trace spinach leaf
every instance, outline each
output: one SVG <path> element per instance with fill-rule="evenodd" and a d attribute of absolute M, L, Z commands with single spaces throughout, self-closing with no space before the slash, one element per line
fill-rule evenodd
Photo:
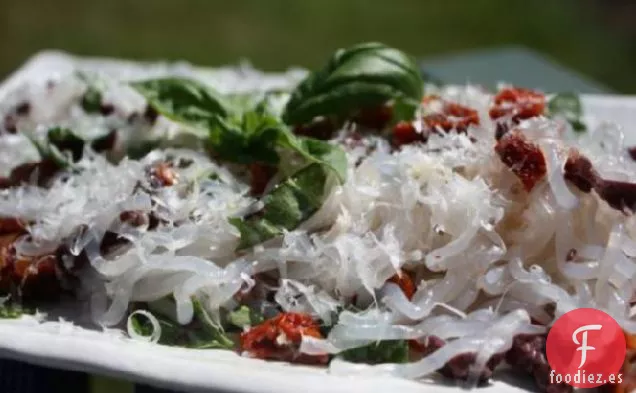
<path fill-rule="evenodd" d="M 264 317 L 256 310 L 244 305 L 239 308 L 229 313 L 227 317 L 227 321 L 232 325 L 239 328 L 249 327 L 257 325 L 264 321 Z"/>
<path fill-rule="evenodd" d="M 582 119 L 582 106 L 578 95 L 571 93 L 560 93 L 551 98 L 548 103 L 548 116 L 560 116 L 566 119 L 571 125 L 574 131 L 579 132 L 584 132 L 587 128 Z"/>
<path fill-rule="evenodd" d="M 384 341 L 381 341 L 357 348 L 353 348 L 345 351 L 340 354 L 345 360 L 356 363 L 368 363 L 372 364 L 385 363 L 403 363 L 408 362 L 409 351 L 408 342 L 405 340 L 388 340 Z"/>
<path fill-rule="evenodd" d="M 284 121 L 289 124 L 304 124 L 320 116 L 328 116 L 345 117 L 362 108 L 381 105 L 391 101 L 400 101 L 402 107 L 410 110 L 401 110 L 393 120 L 397 121 L 412 118 L 423 94 L 423 82 L 416 64 L 409 56 L 398 50 L 379 43 L 365 43 L 346 49 L 339 49 L 324 68 L 311 74 L 296 88 L 286 106 L 283 116 Z"/>
<path fill-rule="evenodd" d="M 224 118 L 228 113 L 226 105 L 218 94 L 210 88 L 190 79 L 176 78 L 162 78 L 131 83 L 134 89 L 146 98 L 150 106 L 162 115 L 174 121 L 186 124 L 194 127 L 207 129 L 215 124 L 219 118 Z"/>
<path fill-rule="evenodd" d="M 241 238 L 238 249 L 243 249 L 265 241 L 269 239 L 280 235 L 286 230 L 291 230 L 295 228 L 319 209 L 327 195 L 326 186 L 331 169 L 324 165 L 315 163 L 307 166 L 289 177 L 262 198 L 264 205 L 263 209 L 259 212 L 243 219 L 235 218 L 230 219 L 230 223 L 240 230 Z"/>

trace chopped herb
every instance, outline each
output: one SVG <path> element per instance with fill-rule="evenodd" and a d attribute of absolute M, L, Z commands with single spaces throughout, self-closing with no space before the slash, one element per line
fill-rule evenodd
<path fill-rule="evenodd" d="M 357 348 L 350 349 L 345 351 L 340 354 L 345 360 L 356 363 L 369 363 L 373 364 L 384 363 L 404 363 L 408 361 L 409 351 L 408 342 L 405 340 L 388 340 L 384 341 L 381 341 Z"/>

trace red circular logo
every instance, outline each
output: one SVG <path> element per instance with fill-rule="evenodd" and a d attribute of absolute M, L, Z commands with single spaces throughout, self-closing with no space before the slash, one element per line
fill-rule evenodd
<path fill-rule="evenodd" d="M 610 315 L 597 309 L 581 308 L 566 313 L 555 322 L 549 332 L 546 344 L 546 354 L 548 362 L 553 370 L 550 377 L 556 383 L 564 382 L 577 388 L 591 388 L 600 386 L 606 383 L 618 383 L 620 378 L 619 374 L 626 354 L 626 340 L 622 329 L 619 325 Z"/>

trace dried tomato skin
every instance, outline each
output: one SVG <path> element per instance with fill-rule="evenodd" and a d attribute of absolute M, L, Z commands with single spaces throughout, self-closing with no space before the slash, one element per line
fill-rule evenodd
<path fill-rule="evenodd" d="M 414 283 L 408 273 L 402 271 L 388 279 L 387 282 L 389 282 L 397 284 L 408 299 L 411 300 L 416 292 L 416 288 Z"/>
<path fill-rule="evenodd" d="M 177 174 L 170 163 L 164 162 L 160 162 L 152 167 L 150 170 L 150 182 L 152 186 L 157 188 L 162 187 L 168 187 L 176 184 L 177 180 Z"/>
<path fill-rule="evenodd" d="M 312 356 L 300 353 L 298 350 L 303 336 L 309 336 L 318 338 L 322 337 L 317 323 L 308 314 L 292 313 L 281 313 L 281 314 L 260 324 L 241 334 L 240 339 L 240 348 L 254 357 L 265 359 L 286 361 L 295 363 L 316 364 L 327 364 L 329 355 Z M 281 335 L 285 338 L 284 342 L 276 341 Z"/>
<path fill-rule="evenodd" d="M 542 115 L 545 111 L 546 101 L 545 96 L 541 93 L 528 89 L 514 87 L 501 90 L 494 98 L 494 103 L 489 112 L 491 119 L 496 120 L 506 116 L 510 116 L 513 123 L 517 124 L 522 120 L 528 119 Z"/>
<path fill-rule="evenodd" d="M 534 187 L 547 173 L 547 167 L 544 155 L 538 146 L 530 142 L 519 131 L 514 131 L 503 136 L 496 144 L 495 149 L 501 160 L 521 181 L 526 191 L 530 192 Z"/>
<path fill-rule="evenodd" d="M 26 223 L 18 218 L 12 217 L 0 217 L 0 235 L 19 234 L 26 233 Z"/>
<path fill-rule="evenodd" d="M 424 132 L 418 133 L 413 123 L 403 121 L 394 126 L 392 133 L 392 144 L 396 147 L 417 142 L 426 142 L 428 138 L 428 133 Z"/>
<path fill-rule="evenodd" d="M 599 181 L 599 177 L 594 169 L 590 160 L 576 152 L 572 152 L 569 156 L 564 166 L 564 178 L 574 184 L 577 188 L 586 193 L 589 193 Z"/>
<path fill-rule="evenodd" d="M 466 133 L 469 125 L 479 125 L 480 123 L 478 112 L 471 108 L 452 102 L 444 101 L 438 97 L 434 96 L 426 98 L 423 102 L 426 105 L 439 100 L 442 104 L 441 111 L 423 117 L 424 124 L 429 128 L 431 132 L 436 132 L 440 129 L 447 133 L 454 130 L 459 133 Z"/>

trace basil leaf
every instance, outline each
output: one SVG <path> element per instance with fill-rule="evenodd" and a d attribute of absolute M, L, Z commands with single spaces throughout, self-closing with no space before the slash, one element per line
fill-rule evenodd
<path fill-rule="evenodd" d="M 227 321 L 234 326 L 241 328 L 254 326 L 262 323 L 264 319 L 263 315 L 256 311 L 256 310 L 244 305 L 239 308 L 229 313 L 227 317 Z"/>
<path fill-rule="evenodd" d="M 411 103 L 412 111 L 398 113 L 394 122 L 412 117 L 423 93 L 423 82 L 416 64 L 409 56 L 398 50 L 379 43 L 367 43 L 344 49 L 338 50 L 323 69 L 309 75 L 295 90 L 287 103 L 283 116 L 284 121 L 289 124 L 304 124 L 320 116 L 347 116 L 362 108 L 381 105 L 394 100 Z"/>
<path fill-rule="evenodd" d="M 571 125 L 575 132 L 583 132 L 587 129 L 586 125 L 582 122 L 582 106 L 578 95 L 571 93 L 560 93 L 551 98 L 548 103 L 548 116 L 560 116 L 566 119 Z"/>
<path fill-rule="evenodd" d="M 230 219 L 230 223 L 239 229 L 241 237 L 238 249 L 246 248 L 280 235 L 286 230 L 294 229 L 319 209 L 327 195 L 326 185 L 331 169 L 324 165 L 314 163 L 290 176 L 262 198 L 264 205 L 262 211 L 243 219 L 235 218 Z"/>
<path fill-rule="evenodd" d="M 254 110 L 247 112 L 238 120 L 231 121 L 220 119 L 216 125 L 211 129 L 209 141 L 210 146 L 221 159 L 243 164 L 258 162 L 273 165 L 278 165 L 280 161 L 279 148 L 286 148 L 299 154 L 308 163 L 318 163 L 331 167 L 336 173 L 340 181 L 344 181 L 346 177 L 347 163 L 346 155 L 341 148 L 323 141 L 308 138 L 298 137 L 284 124 L 277 118 L 261 107 Z"/>
<path fill-rule="evenodd" d="M 150 106 L 162 115 L 174 121 L 186 124 L 195 127 L 202 127 L 206 129 L 214 125 L 219 117 L 224 117 L 229 113 L 220 96 L 210 88 L 190 79 L 174 78 L 164 78 L 131 83 L 133 88 L 146 98 Z"/>
<path fill-rule="evenodd" d="M 211 318 L 201 304 L 198 299 L 194 298 L 193 299 L 194 316 L 201 327 L 200 334 L 192 336 L 192 342 L 191 347 L 201 349 L 210 349 L 214 348 L 225 349 L 230 349 L 234 347 L 234 342 L 219 328 L 215 326 Z"/>
<path fill-rule="evenodd" d="M 408 362 L 409 351 L 408 342 L 405 340 L 388 340 L 384 341 L 380 341 L 376 343 L 372 343 L 366 346 L 351 349 L 344 351 L 340 354 L 345 360 L 356 363 L 368 363 L 372 364 L 385 363 L 404 363 Z"/>

